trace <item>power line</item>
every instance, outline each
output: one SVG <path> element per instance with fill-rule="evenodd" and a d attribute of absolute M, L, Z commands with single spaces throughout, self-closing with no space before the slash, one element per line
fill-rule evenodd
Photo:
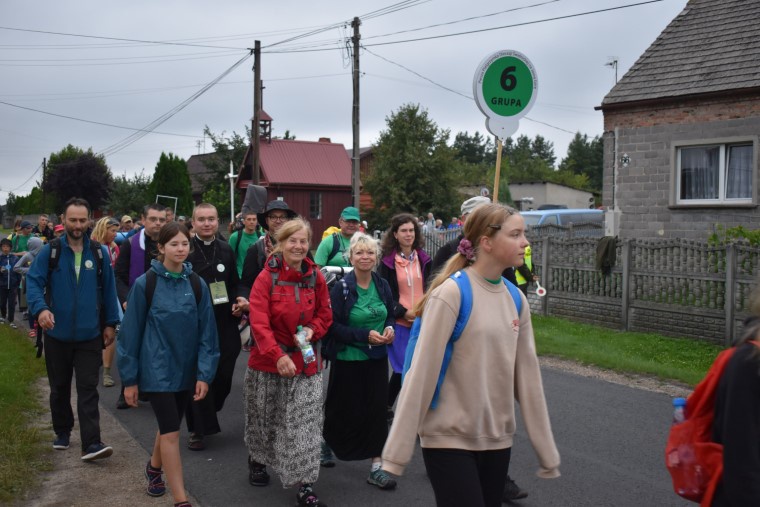
<path fill-rule="evenodd" d="M 22 188 L 30 181 L 36 176 L 39 171 L 43 166 L 42 162 L 38 167 L 32 175 L 20 185 L 14 189 L 6 192 L 10 193 L 15 192 Z"/>
<path fill-rule="evenodd" d="M 649 0 L 630 4 L 566 15 L 512 24 L 460 32 L 408 39 L 393 41 L 372 43 L 363 45 L 364 48 L 371 47 L 406 43 L 460 36 L 499 30 L 548 22 L 607 12 L 661 2 L 665 0 Z M 286 53 L 313 52 L 343 50 L 343 47 L 335 48 L 323 48 L 313 49 L 269 51 L 271 53 Z"/>
<path fill-rule="evenodd" d="M 72 120 L 87 123 L 110 127 L 115 128 L 140 132 L 144 131 L 143 129 L 139 129 L 123 126 L 79 118 L 60 114 L 53 113 L 10 103 L 4 101 L 0 101 L 0 104 L 24 110 L 26 110 L 38 113 Z M 154 133 L 173 136 L 199 138 L 203 136 L 181 134 L 164 132 L 154 132 Z"/>

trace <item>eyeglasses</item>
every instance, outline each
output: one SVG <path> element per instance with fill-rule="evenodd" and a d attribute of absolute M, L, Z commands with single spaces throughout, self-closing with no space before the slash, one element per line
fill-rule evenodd
<path fill-rule="evenodd" d="M 270 215 L 266 218 L 274 222 L 284 222 L 288 220 L 288 216 L 286 215 Z"/>

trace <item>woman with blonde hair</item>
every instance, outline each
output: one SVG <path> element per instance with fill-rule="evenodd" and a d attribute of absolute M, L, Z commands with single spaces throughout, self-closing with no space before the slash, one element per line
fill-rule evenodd
<path fill-rule="evenodd" d="M 333 321 L 330 331 L 331 342 L 336 346 L 330 358 L 332 362 L 325 405 L 325 419 L 323 435 L 327 443 L 339 459 L 351 461 L 371 459 L 371 467 L 366 482 L 381 489 L 390 490 L 396 488 L 396 482 L 381 469 L 381 452 L 388 433 L 386 414 L 388 367 L 387 346 L 395 338 L 392 293 L 387 281 L 372 271 L 378 263 L 379 249 L 377 241 L 364 233 L 355 233 L 351 238 L 348 253 L 353 270 L 332 287 L 331 294 Z"/>
<path fill-rule="evenodd" d="M 541 467 L 537 475 L 544 478 L 558 477 L 560 460 L 551 429 L 535 346 L 528 302 L 523 295 L 520 313 L 501 275 L 505 268 L 522 264 L 526 245 L 524 221 L 515 209 L 494 203 L 478 206 L 468 218 L 457 251 L 432 282 L 424 297 L 415 308 L 415 313 L 423 319 L 415 352 L 400 394 L 396 416 L 383 452 L 383 470 L 400 475 L 411 458 L 416 438 L 419 434 L 425 464 L 438 506 L 496 507 L 501 505 L 515 429 L 515 401 L 519 401 L 522 414 Z M 466 278 L 472 289 L 472 308 L 466 326 L 455 344 L 438 395 L 436 408 L 431 408 L 447 346 L 459 312 L 461 292 L 452 275 Z"/>
<path fill-rule="evenodd" d="M 120 224 L 115 218 L 106 216 L 97 221 L 94 227 L 91 235 L 91 239 L 96 241 L 108 248 L 109 258 L 112 268 L 114 266 L 119 254 L 119 247 L 116 243 L 115 240 Z M 115 354 L 116 344 L 116 340 L 103 350 L 103 387 L 113 387 L 114 381 L 111 372 L 111 368 Z"/>
<path fill-rule="evenodd" d="M 251 350 L 244 382 L 245 428 L 245 441 L 249 454 L 249 482 L 255 486 L 266 486 L 269 482 L 268 465 L 278 474 L 284 487 L 298 486 L 297 505 L 312 507 L 323 506 L 312 487 L 319 475 L 322 420 L 322 393 L 321 360 L 318 341 L 325 335 L 332 322 L 329 294 L 323 275 L 308 256 L 312 233 L 310 225 L 299 217 L 284 223 L 277 232 L 276 246 L 256 279 L 250 292 L 251 326 L 256 345 Z M 300 347 L 296 335 L 305 332 L 305 345 Z"/>

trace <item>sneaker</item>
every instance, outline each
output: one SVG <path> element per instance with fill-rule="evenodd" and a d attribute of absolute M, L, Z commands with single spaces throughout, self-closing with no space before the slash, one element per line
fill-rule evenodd
<path fill-rule="evenodd" d="M 204 436 L 200 434 L 196 433 L 191 433 L 189 439 L 187 448 L 194 451 L 201 451 L 205 449 Z"/>
<path fill-rule="evenodd" d="M 56 435 L 56 438 L 53 443 L 53 449 L 58 450 L 65 450 L 69 448 L 70 442 L 70 435 L 67 433 L 60 433 Z"/>
<path fill-rule="evenodd" d="M 147 489 L 146 489 L 148 496 L 157 497 L 164 495 L 166 491 L 166 487 L 162 477 L 163 472 L 160 468 L 156 469 L 152 467 L 149 460 L 146 465 L 145 470 L 145 476 L 148 481 Z"/>
<path fill-rule="evenodd" d="M 514 500 L 523 499 L 528 497 L 528 493 L 520 488 L 508 475 L 507 478 L 503 495 L 503 501 L 508 502 Z"/>
<path fill-rule="evenodd" d="M 18 326 L 14 323 L 12 322 L 9 324 L 10 328 L 14 329 L 18 329 Z"/>
<path fill-rule="evenodd" d="M 128 405 L 126 401 L 123 392 L 119 397 L 116 406 L 116 408 L 121 410 L 124 409 L 129 409 L 131 405 Z"/>
<path fill-rule="evenodd" d="M 314 492 L 312 488 L 311 484 L 303 484 L 299 489 L 297 493 L 297 505 L 304 507 L 327 507 L 327 504 L 321 502 Z"/>
<path fill-rule="evenodd" d="M 335 463 L 333 454 L 330 448 L 324 440 L 321 443 L 320 466 L 327 468 L 335 467 L 336 463 Z"/>
<path fill-rule="evenodd" d="M 88 462 L 109 457 L 113 454 L 113 449 L 109 446 L 104 445 L 102 442 L 97 442 L 99 443 L 92 444 L 84 451 L 83 451 L 81 459 L 83 461 Z"/>
<path fill-rule="evenodd" d="M 0 324 L 5 324 L 6 320 L 4 317 L 0 317 Z"/>
<path fill-rule="evenodd" d="M 37 333 L 36 332 L 34 329 L 30 329 L 28 333 L 28 336 L 31 338 L 36 338 Z"/>
<path fill-rule="evenodd" d="M 249 482 L 252 486 L 263 487 L 268 485 L 270 481 L 270 477 L 266 470 L 266 466 L 255 463 L 248 457 L 249 477 Z"/>
<path fill-rule="evenodd" d="M 113 378 L 110 374 L 104 374 L 103 377 L 103 386 L 106 387 L 111 387 L 115 385 Z"/>
<path fill-rule="evenodd" d="M 371 472 L 367 479 L 367 483 L 373 485 L 377 486 L 380 490 L 391 490 L 395 489 L 397 484 L 395 480 L 390 477 L 386 472 L 381 469 L 376 470 Z"/>

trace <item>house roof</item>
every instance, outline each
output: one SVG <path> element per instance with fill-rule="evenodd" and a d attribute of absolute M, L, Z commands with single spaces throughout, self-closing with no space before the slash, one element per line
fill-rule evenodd
<path fill-rule="evenodd" d="M 260 142 L 260 163 L 263 177 L 270 185 L 277 184 L 303 184 L 333 186 L 351 186 L 351 162 L 343 144 L 322 141 L 318 142 L 297 140 L 273 139 L 269 142 Z"/>
<path fill-rule="evenodd" d="M 216 153 L 209 153 L 207 154 L 192 155 L 187 161 L 187 168 L 191 183 L 191 190 L 193 194 L 204 192 L 206 179 L 214 174 L 205 164 L 205 162 L 216 156 Z"/>
<path fill-rule="evenodd" d="M 369 147 L 360 147 L 359 152 L 359 158 L 361 159 L 371 154 L 372 152 L 373 147 L 371 146 L 367 146 Z M 353 150 L 352 148 L 348 148 L 347 147 L 346 152 L 349 158 L 353 158 Z"/>
<path fill-rule="evenodd" d="M 673 20 L 604 98 L 601 107 L 630 102 L 656 99 L 673 98 L 760 87 L 760 2 L 743 0 L 690 0 L 682 12 Z"/>

